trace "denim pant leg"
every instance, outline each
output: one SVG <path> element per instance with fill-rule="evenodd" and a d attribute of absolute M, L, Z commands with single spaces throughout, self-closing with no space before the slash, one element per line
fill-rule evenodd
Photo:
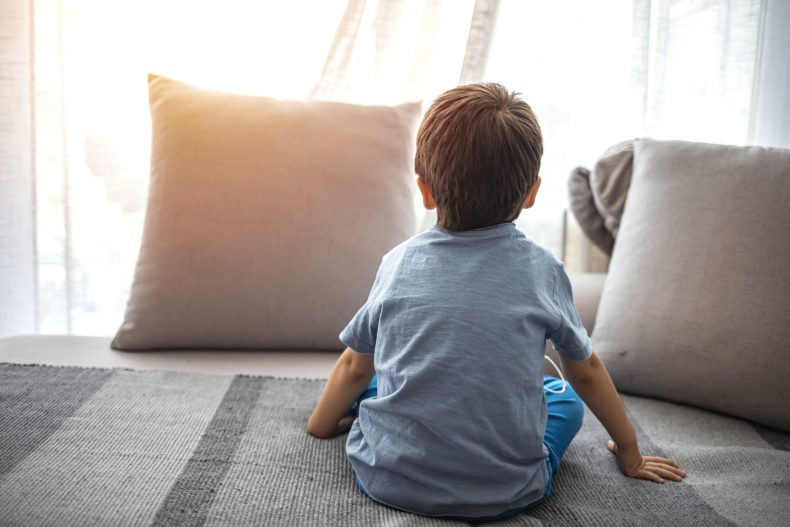
<path fill-rule="evenodd" d="M 566 383 L 565 391 L 559 394 L 545 391 L 548 414 L 544 442 L 549 452 L 550 481 L 553 475 L 559 472 L 561 459 L 572 440 L 581 427 L 584 413 L 584 407 L 580 398 L 570 385 Z M 564 381 L 544 374 L 544 386 L 556 391 L 561 390 Z M 551 480 L 547 490 L 546 496 L 551 495 Z"/>

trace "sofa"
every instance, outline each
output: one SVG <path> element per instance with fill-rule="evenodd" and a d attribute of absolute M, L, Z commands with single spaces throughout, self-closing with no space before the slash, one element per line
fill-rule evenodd
<path fill-rule="evenodd" d="M 114 336 L 17 335 L 0 339 L 0 525 L 185 525 L 458 525 L 455 521 L 417 516 L 377 504 L 358 491 L 344 453 L 344 436 L 322 441 L 304 433 L 305 422 L 340 351 L 337 332 L 365 297 L 382 253 L 417 229 L 411 210 L 410 148 L 419 107 L 360 108 L 312 103 L 296 105 L 201 91 L 154 75 L 150 80 L 154 134 L 151 185 L 145 231 L 125 319 Z M 623 477 L 606 445 L 607 434 L 589 410 L 554 479 L 552 497 L 501 525 L 787 525 L 790 520 L 790 370 L 786 362 L 789 247 L 790 151 L 642 139 L 623 143 L 605 154 L 592 170 L 577 169 L 570 180 L 572 210 L 591 240 L 613 256 L 607 274 L 571 274 L 576 309 L 613 379 L 636 430 L 642 452 L 674 458 L 689 475 L 682 483 L 659 484 Z M 286 198 L 295 187 L 313 217 L 282 219 L 295 200 Z M 236 128 L 245 121 L 256 148 L 244 149 Z M 344 155 L 342 146 L 372 138 L 362 154 Z M 361 202 L 370 222 L 345 213 L 345 207 Z M 311 143 L 310 132 L 326 138 L 328 122 L 336 144 Z M 393 174 L 370 176 L 385 159 Z M 348 191 L 330 196 L 310 189 L 339 187 Z M 258 144 L 274 144 L 267 152 L 263 163 Z M 326 159 L 343 170 L 326 173 Z M 382 137 L 396 138 L 404 146 L 396 148 Z M 337 114 L 352 126 L 338 128 Z M 282 139 L 291 129 L 299 139 Z M 547 341 L 547 356 L 557 358 Z"/>

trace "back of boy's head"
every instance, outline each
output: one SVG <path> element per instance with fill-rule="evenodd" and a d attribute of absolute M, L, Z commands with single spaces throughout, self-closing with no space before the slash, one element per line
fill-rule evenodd
<path fill-rule="evenodd" d="M 511 93 L 495 82 L 459 86 L 446 92 L 437 98 L 428 110 L 418 131 L 415 164 L 415 172 L 424 179 L 437 205 L 438 224 L 446 229 L 457 231 L 481 228 L 513 220 L 517 217 L 527 196 L 537 180 L 543 148 L 541 131 L 536 118 L 529 105 L 515 93 Z"/>

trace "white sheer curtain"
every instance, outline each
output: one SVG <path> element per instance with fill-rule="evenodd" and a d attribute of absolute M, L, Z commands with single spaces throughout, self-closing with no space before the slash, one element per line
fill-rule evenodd
<path fill-rule="evenodd" d="M 578 165 L 591 166 L 609 145 L 639 136 L 732 144 L 754 144 L 790 148 L 790 30 L 790 2 L 775 0 L 565 0 L 561 2 L 527 2 L 520 0 L 502 0 L 485 77 L 523 93 L 535 110 L 544 130 L 545 152 L 542 168 L 543 185 L 535 208 L 522 215 L 518 225 L 532 237 L 565 258 L 570 270 L 584 270 L 594 263 L 594 249 L 583 242 L 570 216 L 565 230 L 566 181 L 571 169 Z"/>
<path fill-rule="evenodd" d="M 441 89 L 457 84 L 463 64 L 475 5 L 474 0 L 290 0 L 286 1 L 206 0 L 10 0 L 0 3 L 0 181 L 0 336 L 22 333 L 60 333 L 111 335 L 121 322 L 138 252 L 147 191 L 150 135 L 146 75 L 155 72 L 209 88 L 286 98 L 316 97 L 368 103 L 392 103 L 433 97 Z"/>
<path fill-rule="evenodd" d="M 113 334 L 121 320 L 138 250 L 147 189 L 149 136 L 146 73 L 152 71 L 206 87 L 287 98 L 315 97 L 369 103 L 392 103 L 420 99 L 427 101 L 460 81 L 494 80 L 523 93 L 538 113 L 545 135 L 544 181 L 537 207 L 524 215 L 518 226 L 579 269 L 589 268 L 591 250 L 582 243 L 567 243 L 565 181 L 574 165 L 590 165 L 609 144 L 636 136 L 790 146 L 788 114 L 790 3 L 779 0 L 566 0 L 559 2 L 508 0 L 299 0 L 257 2 L 237 0 L 6 0 L 0 4 L 0 232 L 0 336 L 21 333 Z"/>
<path fill-rule="evenodd" d="M 485 35 L 470 34 L 473 14 L 485 15 L 488 2 L 469 0 L 350 0 L 339 27 L 321 79 L 310 95 L 314 97 L 362 103 L 396 104 L 404 101 L 431 100 L 442 91 L 457 84 L 465 61 L 465 49 L 477 50 L 484 43 Z"/>

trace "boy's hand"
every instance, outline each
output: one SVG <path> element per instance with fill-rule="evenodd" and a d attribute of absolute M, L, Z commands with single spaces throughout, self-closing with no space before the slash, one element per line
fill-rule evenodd
<path fill-rule="evenodd" d="M 620 469 L 626 476 L 651 480 L 661 484 L 667 479 L 680 482 L 687 474 L 672 460 L 655 456 L 642 456 L 639 450 L 634 429 L 627 415 L 613 383 L 605 367 L 594 351 L 588 359 L 581 361 L 567 360 L 560 356 L 563 367 L 570 384 L 603 425 L 612 439 L 607 444 L 610 451 L 616 456 Z"/>
<path fill-rule="evenodd" d="M 628 448 L 620 448 L 610 439 L 607 444 L 608 448 L 616 457 L 621 470 L 625 475 L 630 477 L 651 480 L 663 484 L 666 479 L 679 482 L 686 477 L 686 472 L 680 469 L 678 464 L 672 460 L 656 456 L 642 456 L 639 451 L 638 447 Z"/>
<path fill-rule="evenodd" d="M 349 419 L 346 415 L 348 409 L 363 392 L 375 373 L 373 355 L 359 353 L 350 348 L 346 348 L 337 361 L 332 371 L 316 406 L 307 423 L 307 433 L 319 438 L 329 438 L 347 432 L 353 422 L 353 417 Z"/>
<path fill-rule="evenodd" d="M 339 420 L 337 427 L 335 431 L 335 435 L 340 435 L 345 433 L 349 431 L 353 423 L 357 416 L 355 415 L 349 415 L 345 416 Z"/>
<path fill-rule="evenodd" d="M 354 421 L 358 417 L 355 415 L 348 415 L 341 418 L 336 425 L 333 431 L 327 433 L 324 435 L 318 437 L 322 438 L 327 439 L 342 435 L 349 431 Z"/>

